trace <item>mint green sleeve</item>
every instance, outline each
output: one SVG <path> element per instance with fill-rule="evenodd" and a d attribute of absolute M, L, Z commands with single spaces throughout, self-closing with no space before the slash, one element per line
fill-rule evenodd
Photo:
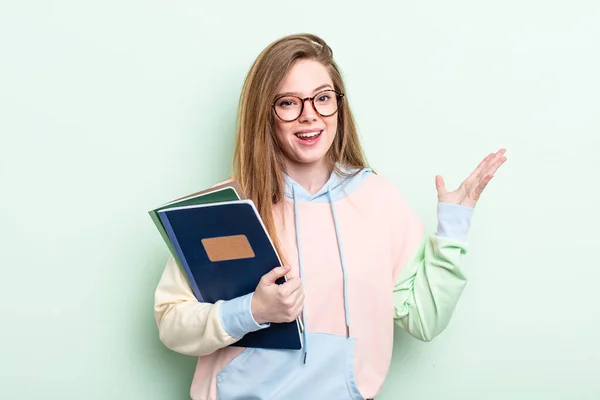
<path fill-rule="evenodd" d="M 413 239 L 411 245 L 401 245 L 404 255 L 399 255 L 397 259 L 401 262 L 393 290 L 394 304 L 394 321 L 412 336 L 423 341 L 430 341 L 446 329 L 461 297 L 467 281 L 463 271 L 463 260 L 466 253 L 466 238 L 473 210 L 472 208 L 443 203 L 438 203 L 438 230 L 436 234 L 429 235 L 421 233 L 420 240 Z M 404 229 L 405 237 L 410 236 L 410 229 L 420 226 L 414 215 L 410 214 L 408 223 Z"/>

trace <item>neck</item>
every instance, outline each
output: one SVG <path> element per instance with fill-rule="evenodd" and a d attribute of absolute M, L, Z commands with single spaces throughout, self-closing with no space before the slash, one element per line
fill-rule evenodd
<path fill-rule="evenodd" d="M 332 169 L 324 160 L 311 164 L 286 162 L 286 173 L 296 182 L 311 194 L 315 194 L 323 187 L 330 177 Z"/>

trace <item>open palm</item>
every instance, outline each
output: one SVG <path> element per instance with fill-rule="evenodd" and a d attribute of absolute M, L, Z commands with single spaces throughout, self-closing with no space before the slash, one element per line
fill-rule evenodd
<path fill-rule="evenodd" d="M 470 207 L 474 207 L 479 199 L 483 191 L 498 169 L 506 160 L 504 154 L 506 150 L 501 148 L 498 152 L 490 154 L 484 158 L 473 172 L 464 180 L 456 190 L 447 192 L 444 181 L 442 177 L 438 175 L 436 177 L 436 187 L 438 194 L 438 202 L 451 203 Z"/>

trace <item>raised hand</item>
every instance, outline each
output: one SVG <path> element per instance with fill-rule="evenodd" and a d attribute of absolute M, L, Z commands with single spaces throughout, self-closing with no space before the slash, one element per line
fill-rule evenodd
<path fill-rule="evenodd" d="M 473 172 L 464 180 L 455 191 L 447 192 L 443 178 L 439 175 L 436 176 L 436 187 L 438 194 L 438 201 L 441 202 L 451 203 L 471 207 L 475 207 L 483 191 L 493 177 L 498 168 L 506 161 L 505 152 L 505 148 L 490 154 L 484 158 Z"/>
<path fill-rule="evenodd" d="M 303 308 L 305 295 L 304 295 L 300 278 L 296 277 L 289 278 L 284 284 L 277 284 L 276 281 L 287 274 L 291 268 L 287 267 L 277 267 L 272 270 L 263 276 L 256 289 L 252 298 L 251 309 L 253 316 L 257 323 L 261 324 L 269 322 L 277 323 L 294 321 L 300 315 Z"/>

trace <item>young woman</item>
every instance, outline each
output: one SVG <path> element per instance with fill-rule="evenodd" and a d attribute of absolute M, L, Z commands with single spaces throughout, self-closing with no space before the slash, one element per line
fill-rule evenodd
<path fill-rule="evenodd" d="M 236 180 L 255 203 L 285 263 L 265 275 L 252 294 L 212 304 L 198 302 L 172 257 L 168 262 L 156 290 L 155 311 L 161 341 L 173 351 L 199 357 L 191 389 L 191 399 L 361 399 L 377 397 L 386 377 L 392 353 L 394 322 L 419 340 L 430 341 L 446 328 L 466 283 L 461 264 L 473 210 L 484 188 L 505 159 L 505 149 L 488 155 L 458 189 L 448 192 L 441 177 L 436 177 L 438 230 L 429 236 L 398 189 L 388 180 L 372 171 L 365 161 L 339 69 L 333 59 L 330 47 L 315 35 L 290 35 L 271 44 L 260 54 L 250 70 L 242 90 L 232 179 Z M 300 316 L 305 323 L 304 348 L 300 351 L 229 347 L 247 333 L 268 327 L 270 323 L 292 321 Z M 289 279 L 280 286 L 275 281 L 286 274 Z"/>

